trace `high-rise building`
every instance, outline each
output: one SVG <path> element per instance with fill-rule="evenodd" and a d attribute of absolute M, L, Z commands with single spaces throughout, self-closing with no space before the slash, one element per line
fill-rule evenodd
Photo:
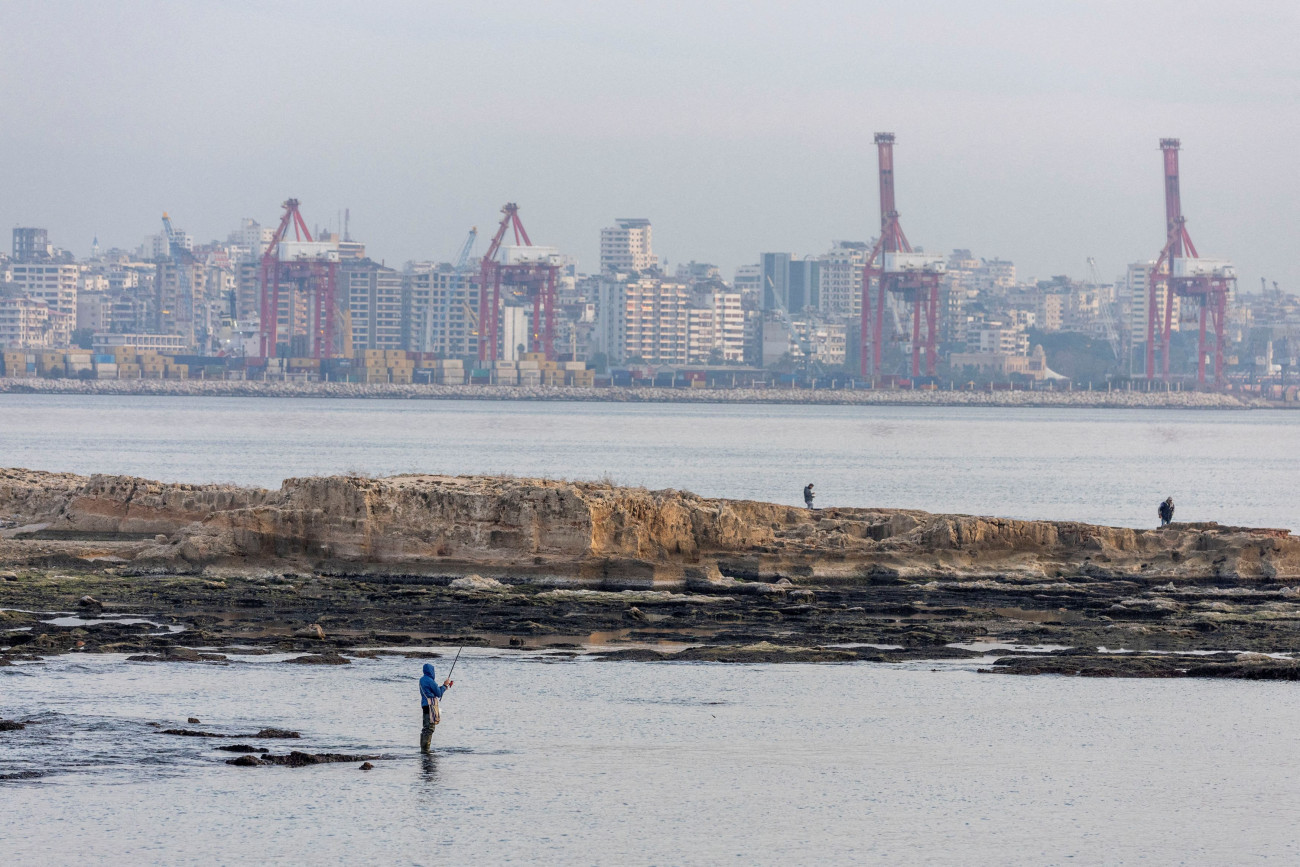
<path fill-rule="evenodd" d="M 1127 325 L 1129 330 L 1131 345 L 1146 344 L 1147 339 L 1149 290 L 1149 278 L 1155 263 L 1149 261 L 1130 264 L 1127 269 L 1124 284 L 1124 303 L 1128 311 Z M 1178 331 L 1181 311 L 1181 300 L 1176 294 L 1172 301 L 1173 307 L 1172 312 L 1171 331 Z M 1166 284 L 1158 283 L 1156 287 L 1156 299 L 1158 316 L 1164 309 L 1166 293 Z"/>
<path fill-rule="evenodd" d="M 52 341 L 51 314 L 49 307 L 44 301 L 24 296 L 12 297 L 0 297 L 0 347 L 8 349 L 20 349 L 37 348 L 61 345 Z"/>
<path fill-rule="evenodd" d="M 477 354 L 478 342 L 477 324 L 480 277 L 478 271 L 458 272 L 452 264 L 421 263 L 412 266 L 403 276 L 403 284 L 406 337 L 406 347 L 411 350 L 436 353 L 445 358 L 468 358 Z"/>
<path fill-rule="evenodd" d="M 823 316 L 833 319 L 855 319 L 860 317 L 863 273 L 866 258 L 869 253 L 869 245 L 864 242 L 836 241 L 829 252 L 821 256 L 819 289 L 817 308 Z"/>
<path fill-rule="evenodd" d="M 761 264 L 739 266 L 736 270 L 733 281 L 733 287 L 752 308 L 760 308 L 763 294 L 763 269 Z"/>
<path fill-rule="evenodd" d="M 689 363 L 696 364 L 743 361 L 745 344 L 745 317 L 740 293 L 713 290 L 687 309 L 688 329 L 687 351 Z"/>
<path fill-rule="evenodd" d="M 601 349 L 616 363 L 635 359 L 649 363 L 684 364 L 689 363 L 688 342 L 690 320 L 689 293 L 685 285 L 652 277 L 602 282 L 601 297 L 603 339 Z"/>
<path fill-rule="evenodd" d="M 201 350 L 214 329 L 207 294 L 207 270 L 191 256 L 185 255 L 174 259 L 166 258 L 158 260 L 154 286 L 157 297 L 156 309 L 158 318 L 155 328 L 156 333 L 181 336 L 187 348 Z"/>
<path fill-rule="evenodd" d="M 658 260 L 653 251 L 651 222 L 646 218 L 625 218 L 616 220 L 617 226 L 601 229 L 601 240 L 600 264 L 602 272 L 624 273 L 634 271 L 645 271 L 655 266 Z"/>
<path fill-rule="evenodd" d="M 16 262 L 28 262 L 44 260 L 51 258 L 52 249 L 49 243 L 47 230 L 42 228 L 21 227 L 12 229 L 12 245 L 13 257 Z"/>
<path fill-rule="evenodd" d="M 812 257 L 801 260 L 790 260 L 789 267 L 788 287 L 786 302 L 787 309 L 790 313 L 798 314 L 810 307 L 815 309 L 819 307 L 821 261 Z"/>
<path fill-rule="evenodd" d="M 24 262 L 16 262 L 12 267 L 12 281 L 19 293 L 46 302 L 51 311 L 68 317 L 75 322 L 77 290 L 81 267 L 74 264 L 64 264 L 29 260 Z"/>
<path fill-rule="evenodd" d="M 396 271 L 367 259 L 341 261 L 337 272 L 339 297 L 346 300 L 351 318 L 352 343 L 354 350 L 371 349 L 395 350 L 402 349 L 404 344 L 403 313 L 403 276 Z"/>

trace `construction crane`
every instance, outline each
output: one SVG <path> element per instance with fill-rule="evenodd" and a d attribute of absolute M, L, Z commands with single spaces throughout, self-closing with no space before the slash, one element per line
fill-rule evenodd
<path fill-rule="evenodd" d="M 801 334 L 796 328 L 784 303 L 776 289 L 770 274 L 766 278 L 770 295 L 774 304 L 773 312 L 775 312 L 791 338 L 799 349 L 802 355 L 804 366 L 806 371 L 819 367 L 814 361 L 812 344 L 810 334 Z"/>
<path fill-rule="evenodd" d="M 481 262 L 478 357 L 480 363 L 497 361 L 499 352 L 501 293 L 502 285 L 515 286 L 517 295 L 531 299 L 532 305 L 529 351 L 543 354 L 547 360 L 554 360 L 554 345 L 555 285 L 559 269 L 553 262 L 556 251 L 552 248 L 533 245 L 519 218 L 517 203 L 508 203 L 501 208 L 502 219 Z M 514 246 L 506 246 L 502 243 L 508 231 L 513 232 Z"/>
<path fill-rule="evenodd" d="M 1166 138 L 1160 140 L 1164 169 L 1166 216 L 1166 242 L 1150 274 L 1148 282 L 1148 314 L 1146 352 L 1146 370 L 1148 382 L 1156 377 L 1155 360 L 1157 345 L 1160 349 L 1163 379 L 1167 382 L 1169 378 L 1173 301 L 1175 297 L 1190 298 L 1197 302 L 1199 309 L 1197 380 L 1203 387 L 1206 379 L 1206 359 L 1208 352 L 1207 325 L 1212 325 L 1215 333 L 1215 387 L 1222 387 L 1226 381 L 1224 368 L 1226 341 L 1227 299 L 1236 278 L 1234 268 L 1227 260 L 1201 259 L 1186 229 L 1186 220 L 1181 210 L 1179 162 L 1180 139 Z M 1160 308 L 1158 286 L 1165 285 L 1163 312 Z"/>
<path fill-rule="evenodd" d="M 160 280 L 156 290 L 158 301 L 159 331 L 174 332 L 178 327 L 189 329 L 193 339 L 195 298 L 194 283 L 194 255 L 181 242 L 168 213 L 163 211 L 162 220 L 167 246 L 167 258 L 171 263 L 174 272 L 175 294 L 172 298 L 166 280 Z"/>
<path fill-rule="evenodd" d="M 448 334 L 452 297 L 459 294 L 464 287 L 466 275 L 470 271 L 469 261 L 477 236 L 477 228 L 472 226 L 454 262 L 454 272 L 443 300 L 438 320 L 443 334 L 439 345 L 448 346 Z M 426 315 L 424 342 L 425 351 L 433 351 L 434 315 Z"/>
<path fill-rule="evenodd" d="M 914 377 L 921 374 L 921 347 L 924 340 L 926 375 L 935 376 L 937 359 L 938 295 L 939 281 L 946 268 L 943 257 L 914 252 L 902 229 L 895 203 L 893 153 L 894 133 L 877 133 L 874 138 L 878 151 L 881 233 L 865 265 L 863 274 L 860 351 L 861 371 L 864 376 L 877 376 L 881 370 L 886 293 L 894 293 L 912 306 L 911 372 Z M 872 285 L 874 281 L 876 289 L 873 312 Z M 923 319 L 925 323 L 924 338 L 922 332 Z"/>
<path fill-rule="evenodd" d="M 1089 279 L 1098 292 L 1098 314 L 1106 340 L 1110 346 L 1117 362 L 1121 361 L 1123 357 L 1122 341 L 1117 322 L 1114 299 L 1103 301 L 1100 296 L 1102 284 L 1094 257 L 1089 256 L 1086 260 L 1089 271 Z"/>

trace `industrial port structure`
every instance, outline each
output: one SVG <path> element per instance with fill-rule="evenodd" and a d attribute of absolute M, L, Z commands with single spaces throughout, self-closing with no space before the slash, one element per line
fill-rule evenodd
<path fill-rule="evenodd" d="M 481 363 L 498 362 L 500 349 L 500 315 L 503 287 L 532 302 L 527 353 L 540 355 L 545 361 L 555 361 L 554 348 L 557 264 L 553 263 L 558 251 L 553 248 L 533 245 L 519 217 L 517 203 L 508 203 L 501 208 L 502 218 L 481 263 L 478 358 Z M 513 233 L 514 245 L 502 245 L 508 231 Z"/>
<path fill-rule="evenodd" d="M 880 231 L 862 268 L 859 346 L 860 374 L 873 381 L 881 376 L 885 345 L 892 341 L 910 344 L 910 371 L 913 378 L 937 375 L 940 290 L 947 269 L 945 257 L 913 249 L 902 227 L 895 194 L 894 133 L 880 132 L 874 136 L 878 160 Z M 299 355 L 317 360 L 352 356 L 347 302 L 340 297 L 338 244 L 313 238 L 294 198 L 288 198 L 260 262 L 260 354 L 263 359 Z M 471 232 L 455 269 L 460 276 L 476 267 L 479 272 L 478 309 L 470 312 L 476 329 L 478 368 L 493 369 L 499 360 L 525 354 L 549 362 L 555 361 L 556 287 L 560 259 L 557 249 L 533 244 L 521 220 L 517 203 L 507 203 L 485 254 L 475 264 L 467 261 L 475 232 Z M 1227 304 L 1237 277 L 1230 261 L 1201 257 L 1189 234 L 1181 204 L 1178 138 L 1160 139 L 1164 170 L 1166 232 L 1164 245 L 1147 276 L 1145 370 L 1147 380 L 1169 381 L 1176 298 L 1193 301 L 1200 325 L 1197 342 L 1197 383 L 1207 386 L 1207 366 L 1213 356 L 1213 385 L 1225 386 Z M 526 337 L 519 326 L 504 338 L 514 346 L 503 347 L 503 304 L 529 308 Z M 179 265 L 188 252 L 175 240 L 170 220 L 164 215 L 169 257 Z M 175 305 L 165 306 L 168 314 L 189 296 L 181 285 Z"/>
<path fill-rule="evenodd" d="M 1200 257 L 1187 229 L 1181 206 L 1179 160 L 1180 140 L 1175 138 L 1160 139 L 1164 170 L 1166 225 L 1166 241 L 1151 271 L 1148 283 L 1146 362 L 1146 379 L 1151 380 L 1156 377 L 1155 354 L 1159 346 L 1162 380 L 1169 380 L 1173 303 L 1175 297 L 1192 299 L 1197 303 L 1199 323 L 1197 371 L 1198 385 L 1206 384 L 1206 361 L 1209 350 L 1206 325 L 1212 325 L 1214 332 L 1214 385 L 1221 388 L 1225 382 L 1225 361 L 1227 301 L 1236 274 L 1229 261 Z M 1159 290 L 1163 287 L 1163 300 Z"/>
<path fill-rule="evenodd" d="M 911 309 L 911 375 L 921 376 L 922 345 L 924 341 L 925 375 L 934 377 L 936 370 L 940 279 L 945 270 L 944 257 L 914 252 L 903 231 L 895 201 L 893 155 L 894 133 L 876 133 L 874 139 L 878 152 L 881 231 L 863 270 L 861 313 L 860 367 L 862 375 L 874 378 L 881 372 L 887 294 L 894 294 Z"/>
<path fill-rule="evenodd" d="M 299 200 L 290 197 L 283 204 L 283 214 L 261 260 L 261 356 L 268 358 L 277 356 L 282 289 L 287 303 L 286 330 L 292 339 L 298 302 L 305 303 L 310 356 L 316 359 L 337 357 L 340 353 L 339 341 L 342 337 L 344 316 L 339 304 L 337 273 L 339 258 L 337 246 L 314 240 L 299 210 Z M 295 240 L 287 240 L 287 233 L 292 226 Z"/>

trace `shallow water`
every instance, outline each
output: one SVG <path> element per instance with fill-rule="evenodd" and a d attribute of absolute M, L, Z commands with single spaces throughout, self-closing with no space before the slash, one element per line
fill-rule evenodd
<path fill-rule="evenodd" d="M 275 487 L 288 476 L 350 472 L 496 473 L 578 479 L 611 479 L 619 483 L 800 504 L 803 485 L 815 481 L 819 505 L 876 506 L 1026 518 L 1073 520 L 1137 527 L 1154 525 L 1156 504 L 1173 495 L 1178 519 L 1300 529 L 1293 490 L 1300 444 L 1300 413 L 1273 411 L 1110 410 L 911 407 L 775 406 L 439 401 L 0 395 L 0 464 L 47 470 L 133 474 L 170 481 L 240 483 Z"/>
<path fill-rule="evenodd" d="M 321 668 L 283 665 L 281 655 L 247 655 L 230 664 L 127 663 L 122 656 L 74 655 L 0 669 L 0 716 L 35 720 L 25 731 L 0 733 L 0 776 L 31 773 L 38 778 L 0 780 L 0 861 L 7 863 L 496 863 L 657 864 L 1237 862 L 1300 859 L 1294 820 L 1300 796 L 1287 758 L 1296 747 L 1300 693 L 1289 683 L 995 676 L 974 672 L 991 659 L 902 664 L 772 665 L 606 663 L 561 655 L 467 648 L 429 756 L 419 754 L 415 684 L 421 661 L 389 658 Z M 287 476 L 342 472 L 514 473 L 692 489 L 700 494 L 797 502 L 803 483 L 817 481 L 820 505 L 889 506 L 1145 526 L 1164 495 L 1174 495 L 1181 519 L 1300 528 L 1291 491 L 1300 417 L 1289 413 L 836 407 L 777 407 L 36 396 L 0 395 L 0 464 L 66 471 L 128 473 L 168 480 L 276 485 Z M 352 763 L 295 769 L 228 767 L 213 741 L 160 735 L 150 722 L 184 726 L 193 715 L 205 730 L 251 733 L 267 726 L 300 730 L 302 741 L 245 741 L 272 749 L 381 754 L 370 773 Z"/>
<path fill-rule="evenodd" d="M 806 665 L 629 664 L 466 649 L 429 756 L 419 755 L 415 683 L 421 660 L 360 660 L 347 667 L 303 668 L 256 659 L 231 665 L 126 663 L 119 657 L 62 657 L 41 665 L 0 669 L 5 715 L 39 719 L 24 731 L 0 734 L 0 773 L 40 770 L 40 780 L 0 782 L 0 842 L 9 863 L 132 862 L 200 863 L 245 862 L 691 864 L 902 863 L 1236 863 L 1261 857 L 1300 858 L 1294 821 L 1300 797 L 1287 756 L 1296 748 L 1300 693 L 1291 684 L 1017 677 L 976 674 L 973 663 Z M 271 748 L 383 753 L 370 773 L 353 763 L 296 769 L 227 767 L 205 740 L 160 735 L 146 723 L 182 724 L 193 714 L 206 730 L 253 732 L 265 725 L 298 729 L 302 741 L 241 741 Z"/>

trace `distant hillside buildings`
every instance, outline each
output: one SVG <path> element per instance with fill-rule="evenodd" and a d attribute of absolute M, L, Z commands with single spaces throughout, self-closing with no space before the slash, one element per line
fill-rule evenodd
<path fill-rule="evenodd" d="M 599 272 L 582 274 L 573 260 L 553 250 L 549 260 L 560 264 L 555 315 L 555 352 L 561 359 L 627 366 L 749 365 L 789 369 L 856 371 L 864 269 L 875 239 L 832 241 L 824 252 L 806 255 L 770 250 L 726 276 L 708 262 L 688 262 L 667 272 L 654 248 L 651 220 L 622 217 L 600 231 Z M 272 229 L 245 218 L 221 241 L 199 242 L 179 228 L 148 236 L 136 250 L 99 250 L 81 261 L 51 244 L 46 228 L 14 228 L 11 255 L 0 255 L 0 348 L 30 350 L 113 344 L 122 334 L 200 355 L 255 355 L 259 350 L 263 254 L 272 239 Z M 1118 371 L 1142 373 L 1152 261 L 1133 263 L 1114 282 L 1066 277 L 1024 282 L 1011 261 L 952 250 L 940 290 L 940 352 L 957 369 L 1047 376 L 1033 345 L 1047 334 L 1072 333 L 1112 349 Z M 339 345 L 344 354 L 409 350 L 476 364 L 481 321 L 478 263 L 414 262 L 397 269 L 368 258 L 363 243 L 327 232 L 318 240 L 337 256 L 337 297 L 345 324 Z M 1292 366 L 1300 355 L 1300 302 L 1293 295 L 1265 291 L 1233 299 L 1231 337 L 1243 346 L 1237 363 L 1264 371 Z M 312 297 L 290 278 L 282 282 L 277 317 L 282 353 L 308 355 Z M 499 358 L 511 360 L 532 340 L 531 301 L 516 287 L 505 287 L 498 311 Z M 886 368 L 904 371 L 912 337 L 906 309 L 891 296 L 884 319 Z M 1171 328 L 1187 330 L 1197 309 L 1174 298 Z M 1158 284 L 1156 300 L 1163 310 L 1165 288 Z"/>

